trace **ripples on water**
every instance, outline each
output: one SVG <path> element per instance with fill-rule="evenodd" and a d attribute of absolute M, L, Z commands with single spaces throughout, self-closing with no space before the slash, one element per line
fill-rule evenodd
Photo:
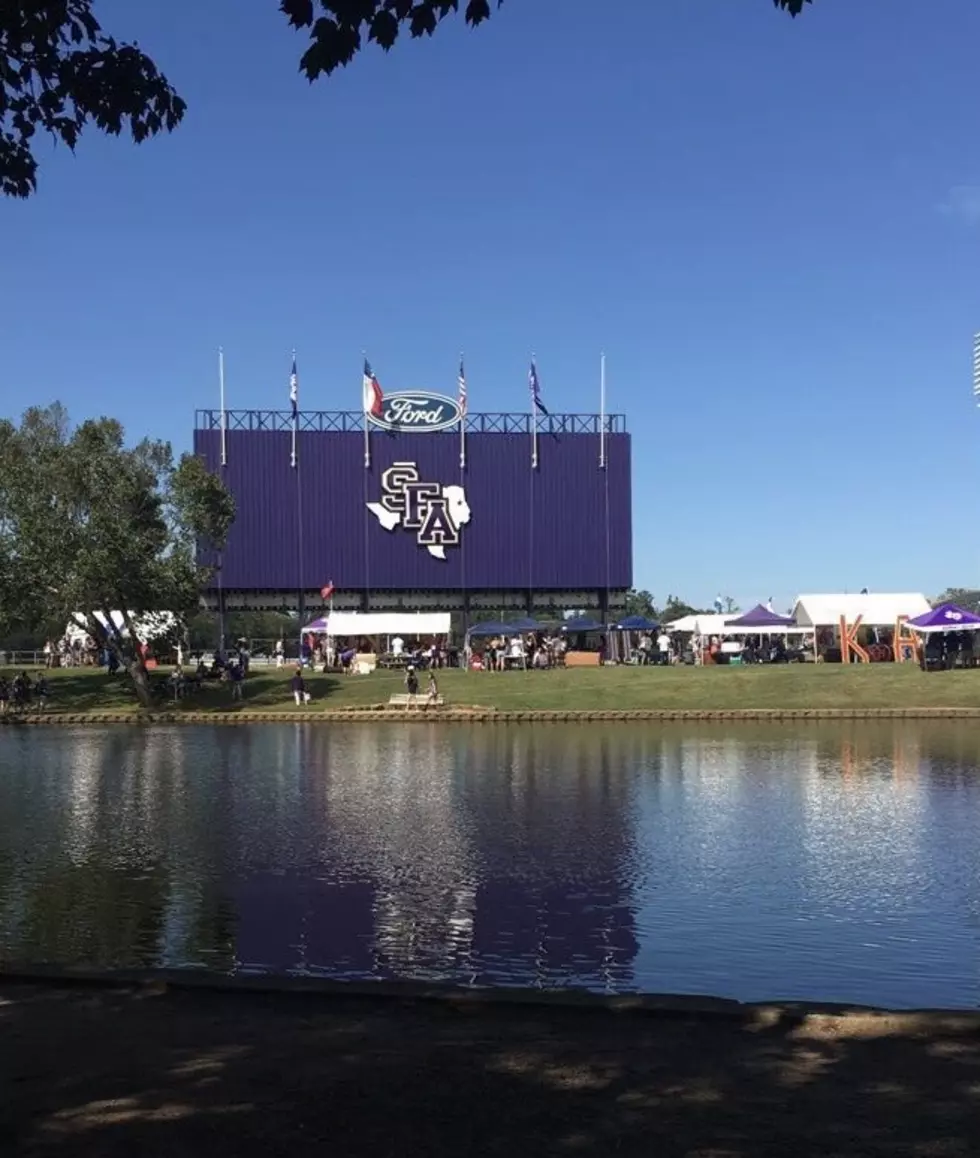
<path fill-rule="evenodd" d="M 614 725 L 530 728 L 405 725 L 205 727 L 127 731 L 0 729 L 0 963 L 52 962 L 99 968 L 156 966 L 306 973 L 353 978 L 415 977 L 472 983 L 711 993 L 747 999 L 802 998 L 903 1005 L 980 1005 L 980 737 L 972 724 L 708 729 Z"/>

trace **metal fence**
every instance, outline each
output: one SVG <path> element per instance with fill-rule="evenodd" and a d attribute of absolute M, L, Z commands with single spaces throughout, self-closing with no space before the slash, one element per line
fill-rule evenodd
<path fill-rule="evenodd" d="M 43 650 L 0 650 L 0 667 L 24 668 L 41 667 L 45 666 L 46 658 Z"/>

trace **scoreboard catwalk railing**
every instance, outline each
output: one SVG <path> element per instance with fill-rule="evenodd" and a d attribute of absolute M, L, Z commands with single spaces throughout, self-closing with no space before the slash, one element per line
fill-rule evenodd
<path fill-rule="evenodd" d="M 314 612 L 325 606 L 320 591 L 332 587 L 334 609 L 416 609 L 461 611 L 536 610 L 555 606 L 618 609 L 632 583 L 631 443 L 623 414 L 470 413 L 449 428 L 385 429 L 368 422 L 360 411 L 345 411 L 201 410 L 196 413 L 195 450 L 223 479 L 236 500 L 236 520 L 221 555 L 202 547 L 201 560 L 216 569 L 206 602 L 230 610 L 286 608 Z"/>

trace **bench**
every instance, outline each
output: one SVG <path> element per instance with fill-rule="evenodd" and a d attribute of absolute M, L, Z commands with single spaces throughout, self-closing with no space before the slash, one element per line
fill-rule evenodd
<path fill-rule="evenodd" d="M 432 700 L 425 694 L 418 694 L 414 695 L 403 693 L 392 695 L 389 700 L 389 707 L 396 707 L 415 708 L 420 707 L 425 708 L 430 706 L 437 707 L 445 706 L 441 695 Z"/>

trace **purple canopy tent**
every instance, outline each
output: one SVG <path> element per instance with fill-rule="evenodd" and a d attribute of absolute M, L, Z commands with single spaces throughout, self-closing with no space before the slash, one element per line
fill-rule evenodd
<path fill-rule="evenodd" d="M 930 633 L 980 630 L 980 616 L 951 603 L 944 603 L 919 616 L 906 621 L 905 626 L 926 634 Z"/>
<path fill-rule="evenodd" d="M 737 618 L 726 620 L 726 627 L 750 628 L 758 630 L 762 635 L 767 628 L 795 626 L 795 620 L 790 616 L 780 616 L 766 606 L 759 604 L 748 612 Z"/>

